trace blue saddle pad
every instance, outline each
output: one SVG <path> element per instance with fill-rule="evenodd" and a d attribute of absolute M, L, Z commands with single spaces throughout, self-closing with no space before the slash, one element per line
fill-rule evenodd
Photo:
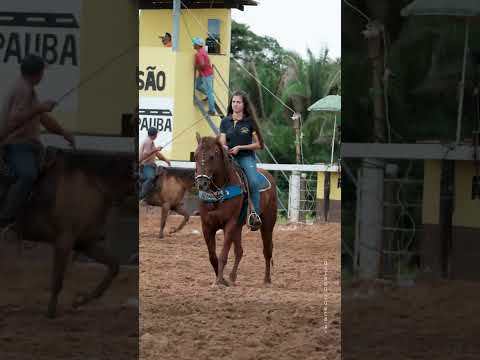
<path fill-rule="evenodd" d="M 198 197 L 202 201 L 211 203 L 216 202 L 220 202 L 234 198 L 238 196 L 242 195 L 242 188 L 238 185 L 229 185 L 214 193 L 210 193 L 199 191 Z"/>

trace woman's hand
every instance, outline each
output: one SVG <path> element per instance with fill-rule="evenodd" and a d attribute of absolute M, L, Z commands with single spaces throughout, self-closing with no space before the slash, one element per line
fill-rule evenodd
<path fill-rule="evenodd" d="M 241 147 L 240 146 L 237 146 L 233 147 L 233 148 L 229 150 L 229 154 L 232 155 L 237 155 L 238 153 L 241 149 Z"/>

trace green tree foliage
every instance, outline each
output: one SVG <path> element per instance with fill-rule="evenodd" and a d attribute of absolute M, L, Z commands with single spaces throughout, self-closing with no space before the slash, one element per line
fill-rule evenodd
<path fill-rule="evenodd" d="M 303 58 L 296 53 L 282 48 L 275 39 L 265 36 L 259 36 L 252 32 L 246 25 L 233 22 L 231 51 L 235 61 L 231 61 L 230 82 L 230 90 L 241 89 L 248 93 L 257 110 L 261 127 L 268 146 L 279 163 L 295 163 L 295 134 L 291 118 L 292 112 L 278 101 L 275 96 L 289 107 L 302 114 L 303 146 L 304 163 L 330 162 L 331 141 L 333 133 L 334 116 L 328 113 L 308 112 L 307 107 L 328 94 L 341 94 L 341 82 L 340 59 L 332 60 L 328 55 L 328 48 L 317 55 L 308 50 L 307 58 Z M 259 156 L 265 161 L 272 161 L 264 150 Z M 264 88 L 255 80 L 254 75 L 266 87 Z M 274 95 L 265 89 L 269 89 Z"/>
<path fill-rule="evenodd" d="M 455 140 L 459 82 L 461 74 L 465 28 L 465 20 L 461 18 L 426 16 L 401 17 L 401 9 L 412 0 L 386 0 L 381 2 L 370 0 L 351 0 L 350 3 L 357 7 L 369 17 L 383 24 L 386 30 L 386 40 L 387 50 L 385 59 L 386 65 L 394 76 L 389 78 L 387 90 L 390 120 L 393 131 L 392 142 L 413 142 L 421 140 L 430 140 L 451 141 Z M 346 142 L 372 141 L 373 117 L 371 86 L 372 71 L 368 53 L 367 43 L 362 34 L 367 22 L 348 6 L 344 6 L 342 13 L 342 45 L 343 67 L 347 81 L 344 82 L 344 100 L 342 136 Z M 474 64 L 472 55 L 468 60 L 462 131 L 462 138 L 470 138 L 475 125 L 472 81 L 479 67 Z M 475 40 L 480 32 L 478 27 L 472 26 L 469 48 L 471 54 L 480 53 L 480 47 Z"/>

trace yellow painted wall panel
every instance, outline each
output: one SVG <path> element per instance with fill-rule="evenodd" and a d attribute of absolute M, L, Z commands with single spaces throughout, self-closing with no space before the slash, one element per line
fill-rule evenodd
<path fill-rule="evenodd" d="M 474 165 L 472 161 L 455 161 L 455 205 L 453 217 L 453 226 L 460 226 L 480 229 L 480 200 L 476 199 L 472 200 L 471 196 L 472 184 L 472 179 L 475 174 Z"/>
<path fill-rule="evenodd" d="M 136 75 L 135 70 L 138 60 L 138 11 L 133 1 L 104 0 L 100 1 L 92 0 L 83 0 L 81 24 L 80 79 L 85 80 L 105 64 L 110 64 L 79 88 L 79 110 L 78 119 L 68 121 L 67 127 L 72 128 L 77 131 L 94 134 L 103 134 L 120 135 L 122 114 L 132 113 L 137 103 L 137 89 L 131 85 L 136 83 Z M 113 62 L 111 61 L 122 53 L 126 53 Z M 124 69 L 132 69 L 126 73 Z M 112 8 L 115 12 L 113 17 Z"/>
<path fill-rule="evenodd" d="M 208 19 L 221 19 L 221 55 L 209 54 L 212 63 L 219 71 L 225 82 L 229 83 L 231 22 L 229 9 L 203 9 L 190 11 L 183 9 L 180 24 L 180 43 L 178 51 L 163 47 L 158 36 L 168 32 L 173 33 L 173 10 L 142 10 L 140 17 L 140 68 L 144 67 L 149 63 L 154 63 L 166 73 L 166 86 L 161 92 L 145 91 L 140 91 L 140 96 L 155 96 L 172 97 L 174 102 L 173 129 L 173 142 L 170 148 L 164 150 L 165 154 L 173 160 L 190 160 L 190 153 L 194 151 L 196 147 L 195 133 L 198 131 L 202 136 L 213 135 L 213 132 L 199 110 L 195 106 L 193 101 L 194 87 L 194 57 L 195 53 L 191 41 L 191 37 L 200 36 L 205 39 L 207 35 Z M 214 87 L 217 103 L 225 111 L 228 104 L 228 91 L 219 76 L 215 74 Z M 218 127 L 220 121 L 220 117 L 212 117 Z M 205 95 L 197 94 L 202 99 Z"/>
<path fill-rule="evenodd" d="M 340 173 L 336 172 L 331 172 L 330 179 L 330 200 L 341 200 L 341 188 L 338 188 L 337 186 Z M 317 172 L 317 199 L 324 199 L 324 186 L 325 172 Z"/>

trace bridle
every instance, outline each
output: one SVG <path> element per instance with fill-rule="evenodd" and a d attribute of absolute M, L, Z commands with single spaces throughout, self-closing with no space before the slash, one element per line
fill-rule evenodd
<path fill-rule="evenodd" d="M 213 175 L 209 176 L 204 173 L 205 171 L 206 162 L 205 157 L 205 152 L 203 149 L 203 151 L 199 153 L 200 157 L 200 169 L 199 174 L 195 176 L 195 183 L 198 185 L 201 180 L 205 180 L 209 186 L 209 189 L 212 184 L 215 189 L 216 190 L 212 190 L 204 191 L 219 200 L 221 199 L 221 191 L 222 189 L 218 186 L 216 185 L 213 179 Z"/>

